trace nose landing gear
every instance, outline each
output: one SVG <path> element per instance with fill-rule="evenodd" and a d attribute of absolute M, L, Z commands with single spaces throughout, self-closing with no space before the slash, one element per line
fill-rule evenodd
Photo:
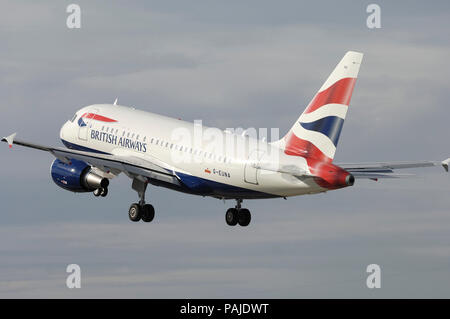
<path fill-rule="evenodd" d="M 94 196 L 96 197 L 103 196 L 101 197 L 106 197 L 108 193 L 108 188 L 106 187 L 102 188 L 99 188 L 93 191 Z"/>
<path fill-rule="evenodd" d="M 251 220 L 251 214 L 249 210 L 245 208 L 241 208 L 242 199 L 236 199 L 237 203 L 235 207 L 236 208 L 231 208 L 226 211 L 225 217 L 226 223 L 230 226 L 234 226 L 238 224 L 244 227 L 248 226 Z"/>

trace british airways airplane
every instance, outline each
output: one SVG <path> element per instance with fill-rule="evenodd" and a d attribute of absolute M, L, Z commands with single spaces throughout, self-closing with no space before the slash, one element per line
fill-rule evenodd
<path fill-rule="evenodd" d="M 278 141 L 269 143 L 254 137 L 216 129 L 220 134 L 211 134 L 211 128 L 203 127 L 198 128 L 195 124 L 123 106 L 117 105 L 117 100 L 112 104 L 97 104 L 84 107 L 62 126 L 59 136 L 66 147 L 50 147 L 15 139 L 16 133 L 3 138 L 10 148 L 14 144 L 49 152 L 55 157 L 51 167 L 51 177 L 58 186 L 73 192 L 92 192 L 96 196 L 106 197 L 110 180 L 122 172 L 132 180 L 132 188 L 138 193 L 139 202 L 131 205 L 128 213 L 131 221 L 152 222 L 155 214 L 153 206 L 145 203 L 145 194 L 148 184 L 165 187 L 173 190 L 197 195 L 236 200 L 236 206 L 227 210 L 225 217 L 227 225 L 249 226 L 251 218 L 250 210 L 240 207 L 244 199 L 276 198 L 318 193 L 352 186 L 356 179 L 364 178 L 373 180 L 405 176 L 393 172 L 397 169 L 442 165 L 447 172 L 450 159 L 438 161 L 335 164 L 333 160 L 361 63 L 364 54 L 350 51 L 342 59 L 286 135 Z M 208 140 L 191 138 L 197 134 L 214 136 Z"/>

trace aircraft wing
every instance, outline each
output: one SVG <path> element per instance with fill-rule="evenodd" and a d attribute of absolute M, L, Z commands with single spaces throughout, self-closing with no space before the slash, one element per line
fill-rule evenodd
<path fill-rule="evenodd" d="M 141 176 L 173 184 L 180 185 L 180 182 L 173 169 L 163 162 L 153 157 L 147 157 L 144 159 L 133 156 L 122 156 L 74 150 L 58 147 L 50 147 L 32 143 L 21 140 L 15 139 L 15 133 L 7 137 L 3 137 L 1 141 L 8 143 L 10 148 L 14 144 L 49 152 L 57 158 L 65 163 L 69 163 L 71 158 L 83 161 L 97 168 L 105 174 L 111 174 L 113 176 L 123 172 L 131 178 Z"/>
<path fill-rule="evenodd" d="M 425 167 L 439 166 L 443 166 L 448 173 L 449 168 L 450 158 L 443 161 L 420 161 L 412 162 L 414 161 L 406 162 L 385 162 L 363 163 L 347 163 L 335 164 L 340 167 L 341 167 L 352 174 L 356 178 L 366 178 L 370 179 L 387 178 L 397 178 L 411 176 L 413 175 L 409 174 L 399 174 L 394 171 L 400 169 L 405 169 Z"/>
<path fill-rule="evenodd" d="M 399 174 L 394 171 L 398 169 L 407 169 L 424 167 L 441 166 L 448 172 L 450 162 L 450 158 L 443 161 L 420 161 L 412 162 L 414 161 L 404 162 L 384 162 L 362 163 L 347 163 L 335 164 L 349 172 L 356 178 L 366 178 L 375 180 L 379 178 L 397 178 L 415 176 L 412 174 Z M 294 165 L 285 165 L 281 167 L 275 166 L 270 163 L 268 164 L 258 164 L 253 166 L 256 168 L 280 173 L 284 173 L 301 178 L 310 177 L 316 177 Z"/>

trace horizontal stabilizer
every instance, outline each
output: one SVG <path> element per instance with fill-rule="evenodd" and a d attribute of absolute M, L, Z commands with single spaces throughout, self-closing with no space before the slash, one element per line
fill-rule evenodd
<path fill-rule="evenodd" d="M 438 166 L 442 165 L 447 172 L 449 171 L 450 158 L 443 161 L 419 161 L 389 162 L 361 163 L 350 163 L 336 164 L 341 167 L 355 176 L 355 178 L 367 178 L 371 179 L 386 178 L 396 178 L 414 176 L 410 174 L 396 174 L 393 170 L 402 169 L 407 169 L 425 167 L 429 167 Z"/>
<path fill-rule="evenodd" d="M 390 173 L 386 173 L 366 172 L 353 172 L 352 170 L 351 174 L 356 178 L 361 179 L 370 179 L 389 178 L 399 178 L 412 177 L 416 175 L 412 174 L 404 174 Z"/>

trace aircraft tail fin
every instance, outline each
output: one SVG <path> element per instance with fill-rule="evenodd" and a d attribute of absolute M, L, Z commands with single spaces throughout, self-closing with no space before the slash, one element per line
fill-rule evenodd
<path fill-rule="evenodd" d="M 291 155 L 309 157 L 313 157 L 323 161 L 332 162 L 346 115 L 356 80 L 362 60 L 363 54 L 358 52 L 348 51 L 322 86 L 304 111 L 283 139 L 284 149 L 286 154 Z"/>

